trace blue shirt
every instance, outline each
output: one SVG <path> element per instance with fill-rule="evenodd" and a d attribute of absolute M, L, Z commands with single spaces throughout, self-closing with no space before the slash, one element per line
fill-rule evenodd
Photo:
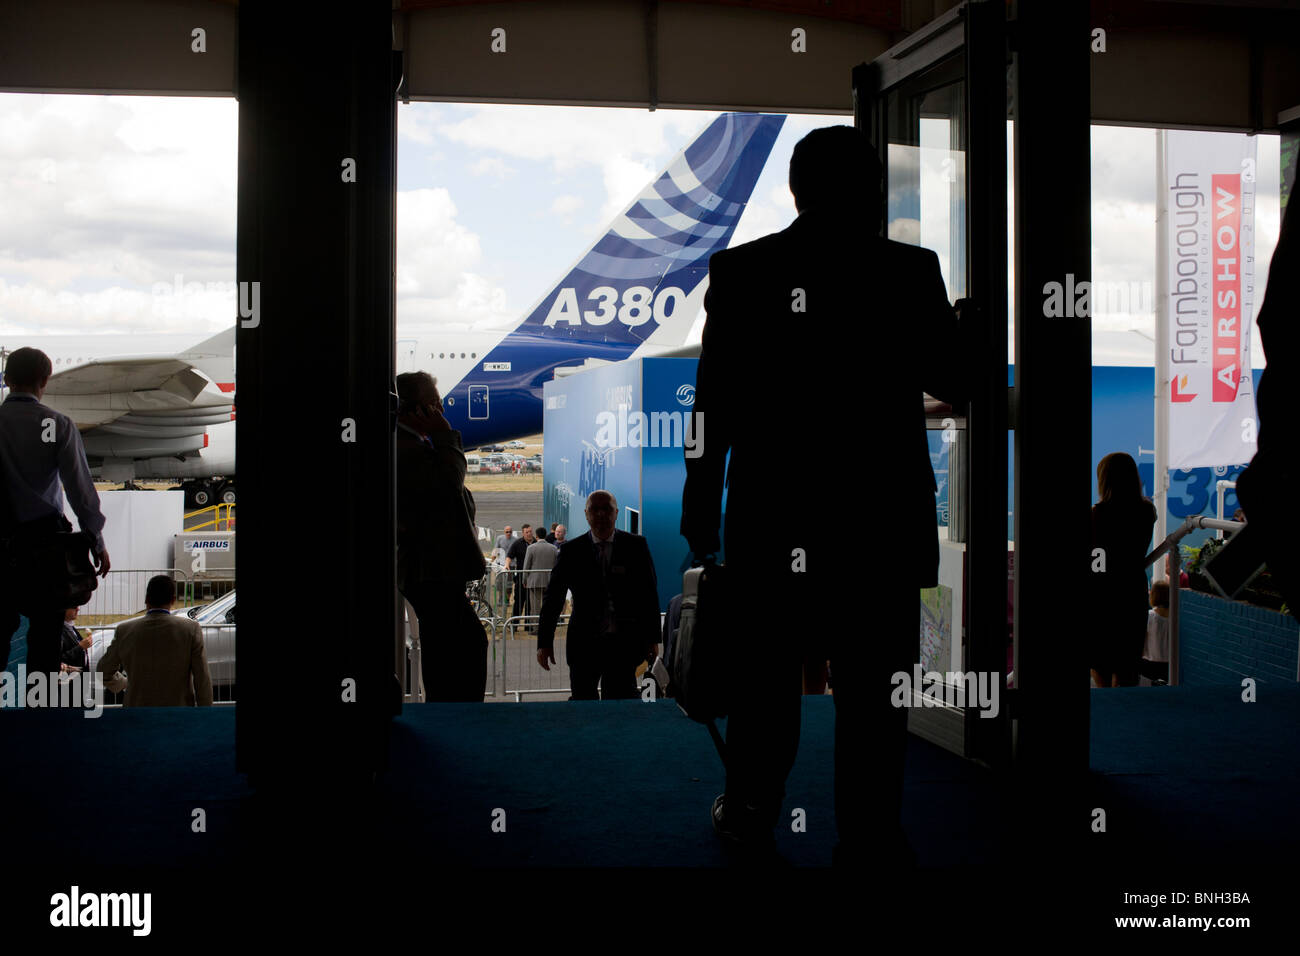
<path fill-rule="evenodd" d="M 104 549 L 102 531 L 105 521 L 79 433 L 70 418 L 42 404 L 30 393 L 12 392 L 0 406 L 0 469 L 9 498 L 15 522 L 20 523 L 64 513 L 64 491 L 82 530 L 93 535 L 96 552 Z"/>

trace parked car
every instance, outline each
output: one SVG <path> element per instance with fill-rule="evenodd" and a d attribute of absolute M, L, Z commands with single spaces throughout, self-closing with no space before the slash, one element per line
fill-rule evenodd
<path fill-rule="evenodd" d="M 189 616 L 203 627 L 207 661 L 214 692 L 218 689 L 233 689 L 235 681 L 236 620 L 236 592 L 232 590 L 217 600 L 207 604 L 173 610 L 172 614 Z M 94 672 L 113 639 L 116 625 L 92 628 L 92 646 L 89 651 L 89 667 Z M 406 641 L 409 654 L 414 642 L 408 630 Z M 218 699 L 229 699 L 229 695 L 213 694 Z M 136 620 L 142 615 L 127 620 Z"/>
<path fill-rule="evenodd" d="M 521 449 L 526 448 L 525 443 L 519 440 L 513 440 L 506 444 L 505 448 Z"/>
<path fill-rule="evenodd" d="M 234 686 L 235 680 L 235 592 L 233 590 L 212 603 L 186 608 L 173 609 L 172 614 L 188 616 L 203 626 L 206 654 L 213 688 Z M 89 651 L 89 667 L 94 671 L 114 638 L 116 625 L 91 628 L 92 645 Z M 126 620 L 136 620 L 144 615 L 138 615 Z"/>

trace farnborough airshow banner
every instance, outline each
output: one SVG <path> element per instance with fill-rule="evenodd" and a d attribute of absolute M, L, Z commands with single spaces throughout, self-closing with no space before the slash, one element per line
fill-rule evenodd
<path fill-rule="evenodd" d="M 1169 130 L 1166 145 L 1167 228 L 1160 240 L 1167 244 L 1167 352 L 1163 357 L 1169 414 L 1168 466 L 1176 469 L 1247 463 L 1255 453 L 1256 414 L 1250 367 L 1250 337 L 1254 292 L 1254 223 L 1256 142 L 1254 137 Z"/>

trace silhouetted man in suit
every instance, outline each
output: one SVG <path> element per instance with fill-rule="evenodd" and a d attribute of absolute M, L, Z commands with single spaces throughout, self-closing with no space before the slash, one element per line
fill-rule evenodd
<path fill-rule="evenodd" d="M 637 697 L 636 668 L 647 656 L 657 653 L 660 622 L 655 571 L 645 538 L 615 529 L 617 503 L 612 494 L 601 489 L 588 495 L 585 514 L 591 531 L 562 544 L 548 583 L 541 612 L 537 660 L 546 671 L 554 663 L 553 642 L 556 625 L 569 590 L 574 594 L 567 635 L 567 655 L 573 700 L 596 699 L 598 681 L 603 699 Z"/>
<path fill-rule="evenodd" d="M 398 589 L 415 610 L 419 625 L 426 701 L 482 701 L 485 692 L 487 635 L 466 594 L 466 583 L 483 577 L 484 561 L 474 526 L 476 510 L 472 494 L 464 487 L 467 465 L 459 434 L 445 419 L 435 379 L 423 371 L 396 376 L 399 404 L 396 443 L 395 523 Z"/>
<path fill-rule="evenodd" d="M 958 325 L 933 251 L 881 239 L 881 167 L 866 135 L 850 126 L 816 129 L 796 145 L 790 164 L 790 187 L 799 216 L 786 230 L 713 255 L 693 412 L 703 418 L 703 454 L 687 458 L 681 529 L 697 558 L 718 552 L 724 477 L 728 452 L 725 560 L 736 601 L 731 640 L 737 672 L 749 661 L 761 662 L 733 700 L 727 724 L 728 757 L 726 791 L 714 804 L 714 829 L 730 844 L 767 854 L 798 745 L 804 645 L 830 626 L 813 608 L 845 572 L 843 547 L 825 528 L 801 466 L 781 462 L 781 451 L 819 447 L 855 433 L 870 442 L 884 500 L 867 547 L 853 551 L 852 579 L 863 582 L 871 616 L 863 627 L 835 628 L 828 651 L 834 680 L 837 864 L 881 858 L 894 866 L 911 854 L 899 824 L 907 711 L 891 706 L 892 676 L 918 659 L 919 589 L 937 584 L 938 548 L 934 506 L 936 488 L 926 440 L 923 392 L 955 402 L 958 362 L 969 361 L 958 342 Z M 781 391 L 767 379 L 774 361 L 801 373 L 797 387 Z M 770 519 L 773 502 L 787 503 L 792 518 L 774 529 Z"/>
<path fill-rule="evenodd" d="M 60 603 L 37 602 L 17 585 L 14 565 L 21 565 L 33 551 L 48 543 L 55 534 L 73 530 L 63 513 L 65 493 L 82 531 L 90 534 L 97 573 L 106 577 L 111 565 L 102 534 L 105 522 L 78 429 L 69 417 L 41 403 L 52 374 L 52 361 L 40 350 L 28 347 L 15 350 L 5 364 L 4 381 L 11 391 L 0 408 L 0 552 L 0 671 L 7 669 L 12 635 L 20 625 L 19 612 L 28 616 L 27 648 L 27 673 L 54 673 L 60 669 L 60 639 L 66 608 Z"/>

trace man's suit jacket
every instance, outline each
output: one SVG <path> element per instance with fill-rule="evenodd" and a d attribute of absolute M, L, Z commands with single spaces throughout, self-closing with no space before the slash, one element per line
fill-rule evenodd
<path fill-rule="evenodd" d="M 793 548 L 805 549 L 808 572 L 824 571 L 844 553 L 834 545 L 850 533 L 881 542 L 883 558 L 924 587 L 937 583 L 938 549 L 934 502 L 936 487 L 926 438 L 923 392 L 954 403 L 966 399 L 964 364 L 969 357 L 933 251 L 868 235 L 860 220 L 843 211 L 803 212 L 788 229 L 711 256 L 707 309 L 692 412 L 702 421 L 702 456 L 687 457 L 681 532 L 697 553 L 717 552 L 727 454 L 726 562 L 774 576 L 790 573 Z M 833 471 L 814 470 L 818 456 L 848 439 L 864 443 L 874 495 L 884 499 L 872 512 L 850 507 L 831 508 Z M 884 518 L 888 524 L 820 529 L 818 512 Z M 781 507 L 790 507 L 790 519 L 772 528 Z M 828 482 L 821 494 L 809 485 Z"/>
<path fill-rule="evenodd" d="M 428 443 L 403 427 L 398 427 L 396 443 L 396 490 L 395 495 L 397 562 L 397 584 L 402 593 L 411 593 L 425 582 L 466 582 L 482 577 L 485 567 L 474 524 L 474 501 L 464 484 L 467 467 L 459 431 L 436 432 Z"/>
<path fill-rule="evenodd" d="M 529 546 L 526 552 L 522 567 L 525 572 L 525 587 L 530 588 L 546 588 L 550 575 L 544 572 L 553 570 L 558 558 L 558 548 L 554 545 L 543 540 L 535 542 Z"/>
<path fill-rule="evenodd" d="M 650 647 L 658 642 L 660 624 L 656 574 L 645 537 L 616 529 L 613 538 L 609 574 L 603 574 L 590 531 L 562 544 L 546 590 L 540 617 L 538 649 L 552 649 L 556 625 L 568 591 L 573 592 L 573 607 L 568 626 L 567 651 L 569 659 L 590 657 L 600 651 L 600 627 L 607 599 L 613 598 L 616 653 L 626 655 L 630 664 L 642 659 Z"/>
<path fill-rule="evenodd" d="M 65 621 L 61 635 L 60 656 L 61 663 L 80 668 L 84 670 L 87 665 L 88 652 L 80 646 L 81 634 L 73 624 Z"/>
<path fill-rule="evenodd" d="M 195 706 L 210 706 L 213 702 L 210 676 L 206 658 L 202 629 L 198 623 L 186 617 L 167 613 L 147 613 L 143 618 L 123 622 L 116 627 L 114 639 L 98 665 L 98 670 L 110 676 L 117 670 L 125 671 L 128 677 L 125 706 Z"/>

